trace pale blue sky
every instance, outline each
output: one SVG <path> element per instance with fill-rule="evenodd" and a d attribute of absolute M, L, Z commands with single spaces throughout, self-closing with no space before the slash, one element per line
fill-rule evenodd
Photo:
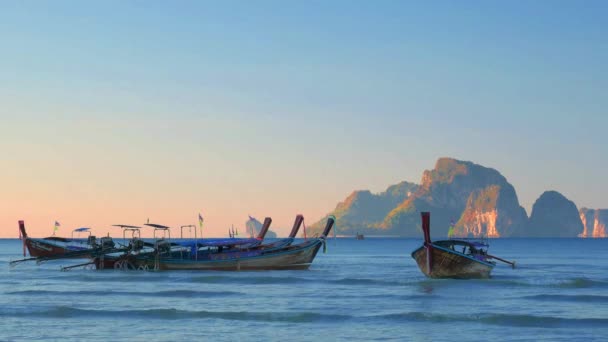
<path fill-rule="evenodd" d="M 180 218 L 203 210 L 216 228 L 244 222 L 247 214 L 273 216 L 277 226 L 289 226 L 296 213 L 302 212 L 312 224 L 354 189 L 379 191 L 401 180 L 419 182 L 422 170 L 432 168 L 437 157 L 449 156 L 496 168 L 514 185 L 526 210 L 544 190 L 556 189 L 581 206 L 608 209 L 608 148 L 606 142 L 608 95 L 608 2 L 550 1 L 518 2 L 477 1 L 414 2 L 398 1 L 182 1 L 176 2 L 126 1 L 83 2 L 77 1 L 0 1 L 0 152 L 2 156 L 2 202 L 9 201 L 14 205 L 0 212 L 1 225 L 10 224 L 16 216 L 32 215 L 35 223 L 63 218 L 79 222 L 103 210 L 105 216 L 128 220 L 154 213 L 159 221 L 178 225 Z M 105 219 L 90 224 L 106 225 Z"/>

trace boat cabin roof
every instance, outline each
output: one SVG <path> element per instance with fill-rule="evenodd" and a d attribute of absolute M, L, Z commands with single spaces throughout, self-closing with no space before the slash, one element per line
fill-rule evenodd
<path fill-rule="evenodd" d="M 146 225 L 144 226 L 154 227 L 152 228 L 166 230 L 170 229 L 170 227 L 158 224 L 148 223 L 147 223 L 143 225 Z"/>
<path fill-rule="evenodd" d="M 115 224 L 117 225 L 113 225 L 111 226 L 119 227 L 125 229 L 138 229 L 142 228 L 138 226 L 127 225 Z"/>
<path fill-rule="evenodd" d="M 72 231 L 77 232 L 81 232 L 90 231 L 91 228 L 86 227 L 83 227 L 75 229 Z"/>

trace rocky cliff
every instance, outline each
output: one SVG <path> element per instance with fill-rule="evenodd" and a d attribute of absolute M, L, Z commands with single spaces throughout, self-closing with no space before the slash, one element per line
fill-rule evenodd
<path fill-rule="evenodd" d="M 497 170 L 466 161 L 457 160 L 452 158 L 440 158 L 433 169 L 424 171 L 419 187 L 412 183 L 405 182 L 389 187 L 384 193 L 374 194 L 368 191 L 355 191 L 342 202 L 331 212 L 337 219 L 338 234 L 352 235 L 359 233 L 374 235 L 389 235 L 411 237 L 420 237 L 420 211 L 431 211 L 431 235 L 435 238 L 443 238 L 447 236 L 450 225 L 454 224 L 453 237 L 607 237 L 608 209 L 596 210 L 583 208 L 579 211 L 574 203 L 556 191 L 548 191 L 542 194 L 535 203 L 529 220 L 524 209 L 520 206 L 515 189 Z M 312 233 L 321 231 L 327 217 L 311 226 Z"/>
<path fill-rule="evenodd" d="M 534 204 L 528 225 L 525 234 L 526 237 L 576 237 L 583 232 L 583 226 L 578 209 L 575 204 L 560 193 L 556 191 L 545 191 L 537 200 Z"/>
<path fill-rule="evenodd" d="M 606 229 L 608 222 L 608 209 L 595 209 L 581 208 L 579 212 L 580 218 L 583 225 L 583 230 L 579 237 L 605 238 L 608 237 Z"/>
<path fill-rule="evenodd" d="M 527 219 L 525 211 L 519 204 L 514 188 L 498 171 L 466 161 L 462 161 L 450 158 L 439 158 L 433 170 L 427 170 L 423 174 L 420 188 L 412 197 L 394 209 L 385 219 L 384 226 L 404 236 L 419 236 L 419 211 L 432 211 L 431 234 L 436 237 L 446 237 L 451 221 L 458 221 L 455 225 L 455 236 L 488 236 L 493 237 L 512 236 L 522 231 Z"/>
<path fill-rule="evenodd" d="M 417 191 L 419 185 L 405 181 L 394 185 L 390 186 L 382 193 L 374 194 L 367 190 L 355 191 L 348 196 L 343 202 L 338 203 L 335 209 L 330 214 L 336 216 L 336 224 L 333 226 L 337 234 L 355 235 L 357 233 L 367 234 L 368 233 L 379 233 L 378 226 L 390 211 Z M 327 215 L 309 228 L 313 232 L 321 232 L 326 223 Z"/>
<path fill-rule="evenodd" d="M 432 211 L 431 234 L 435 237 L 446 237 L 451 221 L 456 221 L 456 231 L 459 236 L 511 236 L 523 231 L 527 218 L 525 211 L 519 204 L 514 188 L 498 171 L 469 162 L 448 158 L 439 158 L 434 169 L 425 171 L 422 176 L 421 185 L 416 187 L 411 183 L 401 183 L 397 188 L 407 186 L 409 194 L 404 191 L 398 191 L 399 196 L 391 196 L 389 201 L 386 197 L 392 187 L 383 194 L 373 195 L 368 192 L 356 192 L 340 203 L 332 213 L 337 217 L 338 233 L 352 233 L 358 232 L 415 237 L 420 237 L 420 211 Z M 312 227 L 319 228 L 324 219 Z M 378 209 L 372 208 L 372 202 Z"/>

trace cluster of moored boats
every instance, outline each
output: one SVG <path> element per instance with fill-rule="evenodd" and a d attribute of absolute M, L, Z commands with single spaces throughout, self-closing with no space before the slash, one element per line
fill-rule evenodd
<path fill-rule="evenodd" d="M 87 262 L 64 267 L 63 270 L 89 266 L 100 269 L 145 270 L 259 270 L 282 269 L 308 269 L 321 247 L 325 247 L 327 237 L 335 222 L 335 218 L 330 216 L 321 235 L 294 244 L 295 238 L 304 219 L 302 215 L 297 215 L 291 232 L 287 238 L 266 242 L 264 238 L 272 222 L 271 218 L 267 217 L 257 237 L 245 238 L 223 238 L 215 239 L 203 238 L 183 239 L 183 229 L 194 226 L 182 226 L 180 239 L 171 240 L 169 227 L 163 225 L 148 223 L 143 225 L 154 230 L 154 238 L 145 242 L 140 236 L 140 226 L 122 225 L 114 225 L 123 229 L 123 243 L 117 243 L 109 236 L 98 239 L 91 235 L 89 228 L 80 228 L 73 231 L 72 238 L 51 237 L 43 238 L 30 238 L 26 233 L 24 221 L 19 221 L 19 227 L 24 247 L 24 259 L 11 262 L 11 265 L 32 260 L 38 263 L 58 259 L 86 258 Z M 488 278 L 497 261 L 504 262 L 514 267 L 516 263 L 488 254 L 488 243 L 482 240 L 454 239 L 431 241 L 430 234 L 430 212 L 421 212 L 424 244 L 411 253 L 422 273 L 431 278 Z M 88 239 L 75 239 L 73 233 L 88 233 Z M 31 258 L 25 258 L 26 248 Z"/>
<path fill-rule="evenodd" d="M 329 217 L 323 233 L 319 236 L 295 243 L 295 237 L 304 219 L 302 215 L 297 215 L 289 237 L 265 243 L 264 238 L 272 222 L 271 218 L 267 217 L 258 236 L 249 238 L 199 238 L 170 240 L 170 227 L 151 223 L 143 224 L 154 230 L 154 238 L 150 241 L 143 240 L 140 236 L 140 226 L 124 225 L 114 225 L 123 229 L 123 243 L 117 243 L 109 236 L 98 239 L 90 234 L 87 239 L 64 238 L 58 237 L 32 238 L 27 235 L 24 222 L 19 220 L 19 227 L 24 247 L 24 258 L 26 248 L 31 258 L 13 261 L 11 265 L 26 261 L 35 261 L 39 263 L 51 260 L 64 259 L 88 259 L 87 262 L 61 268 L 65 270 L 80 267 L 92 266 L 97 269 L 166 270 L 259 270 L 282 269 L 308 269 L 320 249 L 325 246 L 326 239 L 335 221 L 335 217 Z M 81 228 L 79 232 L 88 232 L 87 228 Z"/>

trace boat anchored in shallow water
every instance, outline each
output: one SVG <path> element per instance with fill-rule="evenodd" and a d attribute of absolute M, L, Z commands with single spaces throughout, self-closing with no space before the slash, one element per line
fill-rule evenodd
<path fill-rule="evenodd" d="M 53 257 L 74 254 L 74 257 L 78 257 L 87 256 L 87 252 L 93 250 L 97 242 L 95 236 L 91 236 L 90 229 L 86 227 L 74 229 L 71 238 L 52 236 L 44 238 L 30 238 L 27 234 L 24 221 L 20 219 L 19 224 L 20 239 L 23 241 L 24 250 L 23 252 L 24 258 L 26 249 L 31 257 Z M 88 234 L 87 239 L 75 237 L 73 235 L 83 234 Z"/>
<path fill-rule="evenodd" d="M 269 270 L 288 269 L 293 270 L 309 268 L 320 248 L 325 246 L 326 239 L 335 221 L 334 217 L 329 218 L 321 236 L 296 244 L 291 243 L 304 218 L 298 215 L 289 238 L 285 240 L 288 244 L 272 244 L 255 246 L 251 248 L 245 247 L 251 243 L 250 239 L 211 239 L 185 242 L 179 245 L 189 248 L 190 253 L 174 254 L 168 256 L 160 255 L 154 269 L 167 270 Z M 270 225 L 270 220 L 265 221 Z"/>
<path fill-rule="evenodd" d="M 335 221 L 333 217 L 329 218 L 326 226 L 321 236 L 298 243 L 293 245 L 295 236 L 303 221 L 303 215 L 297 215 L 291 234 L 288 238 L 265 244 L 262 241 L 272 221 L 270 218 L 266 218 L 261 231 L 257 238 L 188 239 L 172 242 L 166 239 L 155 239 L 154 243 L 144 242 L 139 238 L 139 234 L 134 234 L 125 249 L 109 254 L 99 254 L 90 264 L 94 264 L 97 269 L 148 270 L 230 270 L 234 271 L 243 270 L 303 269 L 309 268 L 321 247 L 325 247 L 326 239 Z M 153 224 L 145 224 L 159 230 L 168 231 L 169 227 Z M 68 269 L 82 266 L 82 264 L 63 268 Z M 120 226 L 132 228 L 137 231 L 138 227 L 130 226 Z"/>
<path fill-rule="evenodd" d="M 434 278 L 459 278 L 463 279 L 484 278 L 489 278 L 492 270 L 496 264 L 495 260 L 507 263 L 514 267 L 515 263 L 488 254 L 487 252 L 489 245 L 483 242 L 455 239 L 443 240 L 432 242 L 430 238 L 430 212 L 421 212 L 422 228 L 424 236 L 424 241 L 423 245 L 410 254 L 416 261 L 420 269 L 427 277 Z"/>

